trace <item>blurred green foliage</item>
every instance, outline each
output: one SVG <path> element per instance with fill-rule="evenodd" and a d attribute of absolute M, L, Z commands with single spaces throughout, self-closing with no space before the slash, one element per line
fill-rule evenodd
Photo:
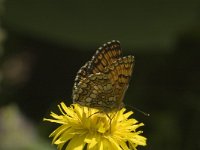
<path fill-rule="evenodd" d="M 177 0 L 130 1 L 104 1 L 100 0 L 94 1 L 73 1 L 21 0 L 7 0 L 5 3 L 5 11 L 3 17 L 3 27 L 7 32 L 7 39 L 4 47 L 5 51 L 1 58 L 0 71 L 1 78 L 0 85 L 0 103 L 1 107 L 11 103 L 18 105 L 25 115 L 34 121 L 44 138 L 48 139 L 48 135 L 53 128 L 47 128 L 46 124 L 42 123 L 42 118 L 48 115 L 51 109 L 56 110 L 56 106 L 60 101 L 64 101 L 68 104 L 72 104 L 71 93 L 74 79 L 77 71 L 85 62 L 89 60 L 99 46 L 105 42 L 115 39 L 120 40 L 124 54 L 133 54 L 136 58 L 136 64 L 130 86 L 125 98 L 125 104 L 139 108 L 151 114 L 151 116 L 147 117 L 135 111 L 135 117 L 139 120 L 145 123 L 144 134 L 148 139 L 148 146 L 140 149 L 167 150 L 195 150 L 200 149 L 200 123 L 199 119 L 200 109 L 200 62 L 199 58 L 200 54 L 200 1 L 196 0 L 185 0 L 181 1 Z"/>

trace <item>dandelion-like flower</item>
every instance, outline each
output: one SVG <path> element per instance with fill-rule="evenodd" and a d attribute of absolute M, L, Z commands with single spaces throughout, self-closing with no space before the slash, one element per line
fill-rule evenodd
<path fill-rule="evenodd" d="M 101 112 L 97 109 L 81 106 L 77 104 L 73 104 L 68 108 L 63 102 L 59 105 L 58 105 L 61 115 L 56 114 L 51 112 L 52 119 L 48 119 L 44 118 L 44 121 L 48 121 L 60 124 L 58 128 L 50 134 L 50 137 L 53 137 L 52 143 L 57 145 L 58 150 L 64 149 L 69 150 L 81 150 L 85 149 L 90 150 L 106 150 L 110 149 L 119 150 L 127 150 L 132 149 L 136 150 L 138 145 L 145 146 L 146 144 L 146 138 L 141 135 L 142 131 L 137 131 L 137 128 L 144 125 L 143 123 L 138 123 L 138 121 L 132 118 L 128 118 L 134 113 L 131 111 L 125 113 L 126 109 L 124 108 L 116 112 L 106 113 Z"/>

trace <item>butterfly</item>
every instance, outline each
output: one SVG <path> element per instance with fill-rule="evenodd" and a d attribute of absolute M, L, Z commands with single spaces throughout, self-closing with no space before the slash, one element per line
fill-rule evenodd
<path fill-rule="evenodd" d="M 126 56 L 122 57 L 122 50 L 119 41 L 113 40 L 102 45 L 104 46 L 99 47 L 96 52 L 92 57 L 92 59 L 85 63 L 85 65 L 81 67 L 76 76 L 73 88 L 72 95 L 73 103 L 77 103 L 83 106 L 86 106 L 90 108 L 95 108 L 105 112 L 110 112 L 115 111 L 121 109 L 124 105 L 123 100 L 125 93 L 128 88 L 130 79 L 132 74 L 135 60 L 133 55 Z"/>

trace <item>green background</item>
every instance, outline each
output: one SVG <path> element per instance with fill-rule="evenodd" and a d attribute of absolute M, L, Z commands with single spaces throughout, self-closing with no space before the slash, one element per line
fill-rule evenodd
<path fill-rule="evenodd" d="M 0 106 L 2 109 L 12 104 L 16 105 L 23 114 L 34 126 L 39 139 L 45 140 L 39 144 L 45 145 L 47 141 L 51 142 L 47 135 L 56 127 L 42 122 L 42 117 L 47 117 L 51 110 L 57 111 L 57 104 L 62 101 L 68 104 L 72 103 L 71 95 L 74 79 L 79 68 L 92 57 L 96 49 L 104 43 L 113 40 L 120 40 L 124 55 L 130 54 L 135 56 L 136 62 L 132 79 L 128 90 L 125 97 L 124 102 L 129 110 L 133 106 L 151 114 L 149 118 L 136 111 L 134 117 L 140 121 L 145 123 L 145 127 L 141 128 L 148 139 L 146 147 L 140 147 L 137 149 L 168 150 L 195 150 L 200 149 L 200 123 L 199 119 L 200 111 L 200 62 L 199 58 L 200 54 L 200 0 L 143 0 L 111 1 L 99 0 L 74 1 L 54 0 L 3 0 L 1 15 L 1 26 L 3 30 L 0 37 L 3 49 L 0 50 Z M 5 130 L 0 130 L 0 139 L 5 138 L 2 134 Z M 32 146 L 30 149 L 39 149 Z M 16 146 L 11 149 L 17 149 Z M 4 147 L 0 149 L 8 149 Z"/>

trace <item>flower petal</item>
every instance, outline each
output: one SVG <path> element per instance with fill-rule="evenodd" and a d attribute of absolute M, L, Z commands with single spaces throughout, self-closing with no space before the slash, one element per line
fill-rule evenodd
<path fill-rule="evenodd" d="M 68 144 L 66 148 L 66 150 L 73 150 L 71 149 L 76 150 L 82 150 L 84 147 L 86 143 L 83 142 L 85 138 L 86 135 L 80 135 L 82 136 L 78 135 L 75 135 Z"/>
<path fill-rule="evenodd" d="M 121 149 L 118 144 L 119 143 L 115 143 L 117 142 L 112 138 L 108 136 L 109 143 L 110 141 L 112 146 L 115 150 L 121 150 Z"/>

